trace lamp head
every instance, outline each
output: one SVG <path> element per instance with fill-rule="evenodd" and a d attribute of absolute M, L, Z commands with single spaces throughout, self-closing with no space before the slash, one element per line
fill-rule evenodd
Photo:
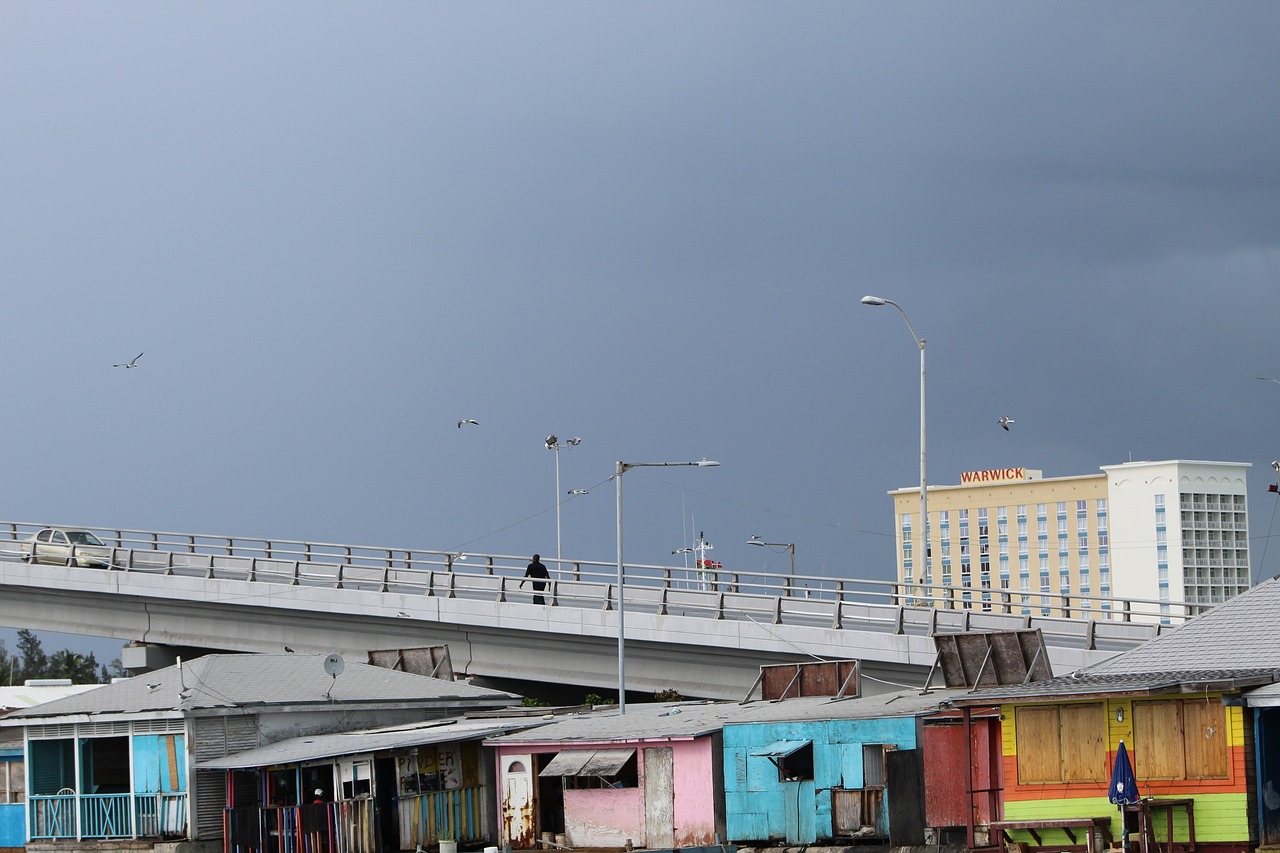
<path fill-rule="evenodd" d="M 1276 460 L 1271 463 L 1271 467 L 1280 474 L 1280 460 Z"/>
<path fill-rule="evenodd" d="M 746 543 L 750 545 L 763 546 L 766 544 L 761 537 L 757 535 L 752 535 Z"/>
<path fill-rule="evenodd" d="M 575 437 L 567 440 L 567 444 L 571 446 L 576 446 L 580 444 L 582 440 L 580 437 Z"/>
<path fill-rule="evenodd" d="M 721 465 L 718 461 L 714 461 L 703 459 L 693 464 L 697 467 L 717 467 Z"/>
<path fill-rule="evenodd" d="M 548 436 L 545 440 L 545 448 L 551 450 L 556 449 L 557 445 L 557 438 L 554 434 Z"/>
<path fill-rule="evenodd" d="M 861 304 L 872 306 L 882 306 L 887 304 L 887 300 L 878 296 L 866 295 L 861 300 Z"/>

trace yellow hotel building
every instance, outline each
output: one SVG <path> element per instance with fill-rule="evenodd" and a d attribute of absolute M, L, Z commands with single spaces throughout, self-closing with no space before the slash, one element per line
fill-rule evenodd
<path fill-rule="evenodd" d="M 1070 615 L 1108 618 L 1119 606 L 1114 600 L 1148 602 L 1133 609 L 1167 617 L 1193 614 L 1242 592 L 1250 586 L 1246 489 L 1247 463 L 1174 460 L 1103 466 L 1100 474 L 1045 478 L 1042 471 L 1022 467 L 962 473 L 960 485 L 928 486 L 930 546 L 927 562 L 918 545 L 919 487 L 891 491 L 895 513 L 897 576 L 916 599 L 942 601 L 968 609 L 1047 615 L 1069 605 Z"/>

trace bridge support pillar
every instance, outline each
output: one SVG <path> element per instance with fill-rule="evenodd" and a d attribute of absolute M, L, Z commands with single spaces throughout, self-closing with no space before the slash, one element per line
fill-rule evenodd
<path fill-rule="evenodd" d="M 168 646 L 137 642 L 128 644 L 122 649 L 120 659 L 122 668 L 134 673 L 148 672 L 167 667 L 176 663 L 178 655 L 176 650 Z"/>

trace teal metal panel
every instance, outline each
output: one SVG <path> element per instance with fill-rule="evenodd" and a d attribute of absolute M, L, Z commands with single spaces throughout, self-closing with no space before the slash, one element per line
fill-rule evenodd
<path fill-rule="evenodd" d="M 161 734 L 133 735 L 134 793 L 169 793 L 184 792 L 186 783 L 186 753 L 184 736 L 179 734 Z"/>
<path fill-rule="evenodd" d="M 803 721 L 727 725 L 723 731 L 724 763 L 737 771 L 725 777 L 726 830 L 728 842 L 784 840 L 789 844 L 809 844 L 829 839 L 833 836 L 830 788 L 863 788 L 864 773 L 862 748 L 864 744 L 892 744 L 903 750 L 917 747 L 914 716 L 853 720 Z M 780 741 L 812 742 L 814 754 L 814 779 L 797 782 L 779 781 L 776 766 L 763 754 Z"/>
<path fill-rule="evenodd" d="M 0 847 L 23 848 L 26 843 L 25 808 L 23 803 L 0 805 Z"/>

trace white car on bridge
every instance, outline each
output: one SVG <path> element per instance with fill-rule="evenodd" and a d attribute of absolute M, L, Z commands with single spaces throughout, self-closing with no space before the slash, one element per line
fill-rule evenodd
<path fill-rule="evenodd" d="M 86 567 L 111 567 L 112 549 L 91 532 L 83 530 L 54 528 L 44 528 L 21 544 L 21 558 L 24 562 Z"/>

